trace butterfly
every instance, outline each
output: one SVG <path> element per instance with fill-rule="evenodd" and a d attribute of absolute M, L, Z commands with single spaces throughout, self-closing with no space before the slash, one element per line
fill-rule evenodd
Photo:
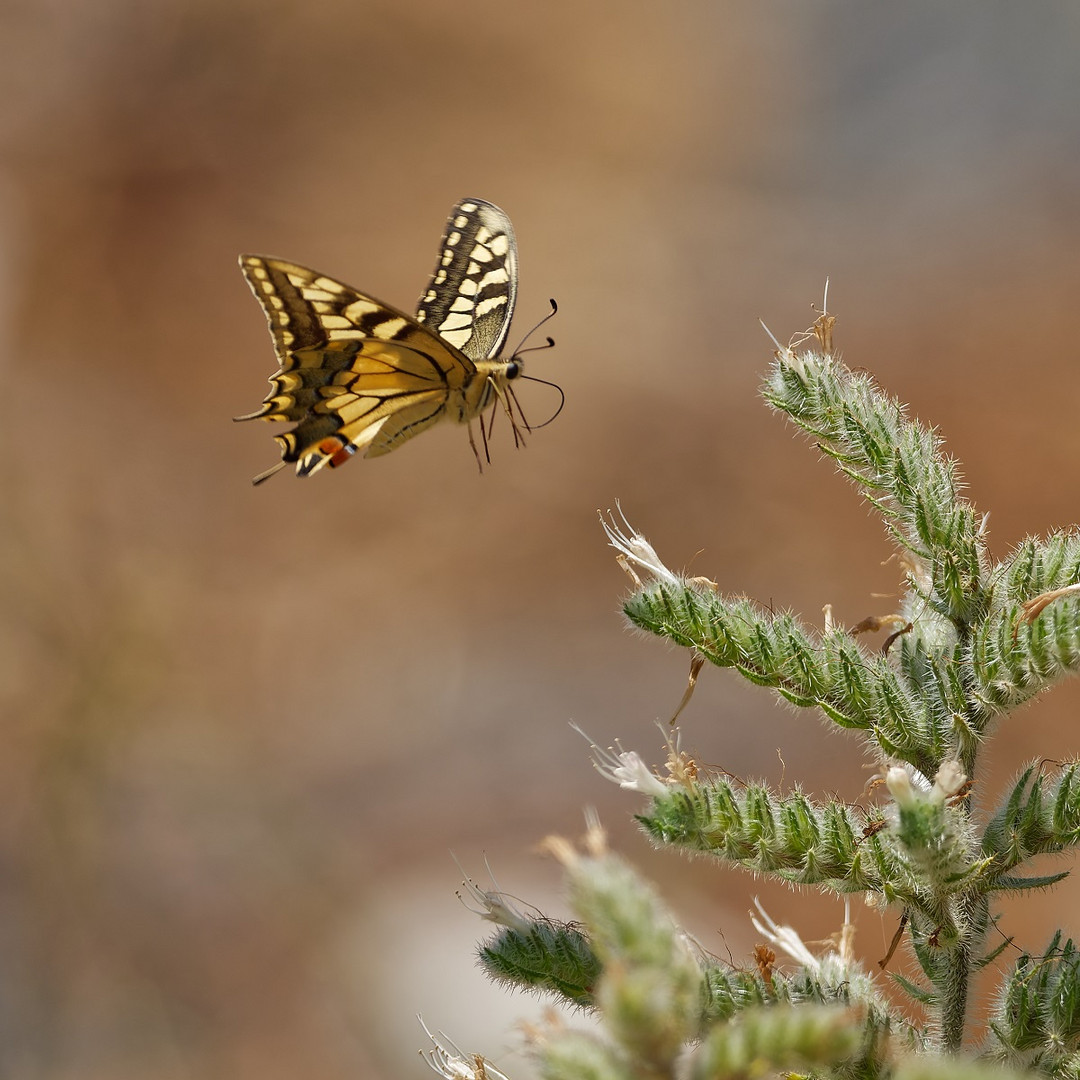
<path fill-rule="evenodd" d="M 452 209 L 440 247 L 435 270 L 414 317 L 316 271 L 278 259 L 249 255 L 240 256 L 241 269 L 267 317 L 281 368 L 270 379 L 271 389 L 259 410 L 235 419 L 295 422 L 293 429 L 276 437 L 283 460 L 253 479 L 258 484 L 291 462 L 300 477 L 344 463 L 361 450 L 366 458 L 387 454 L 441 420 L 468 424 L 470 445 L 482 469 L 470 421 L 478 418 L 485 449 L 495 410 L 500 404 L 510 420 L 517 444 L 522 434 L 512 408 L 516 404 L 521 424 L 530 431 L 510 386 L 524 371 L 519 354 L 500 360 L 516 301 L 518 273 L 516 242 L 510 220 L 498 206 L 477 198 L 465 198 Z M 485 427 L 484 410 L 493 409 Z"/>

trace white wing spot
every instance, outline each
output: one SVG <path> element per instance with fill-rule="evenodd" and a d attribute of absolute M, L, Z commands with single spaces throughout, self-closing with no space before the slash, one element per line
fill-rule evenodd
<path fill-rule="evenodd" d="M 388 319 L 376 326 L 372 333 L 373 336 L 382 340 L 389 340 L 393 338 L 395 334 L 407 325 L 407 320 L 400 317 Z"/>
<path fill-rule="evenodd" d="M 461 239 L 462 235 L 460 231 L 453 231 L 447 235 L 446 241 L 447 245 L 451 247 L 456 246 Z"/>
<path fill-rule="evenodd" d="M 506 296 L 497 296 L 485 300 L 476 306 L 476 316 L 479 317 L 506 305 Z"/>
<path fill-rule="evenodd" d="M 471 330 L 473 319 L 468 315 L 456 312 L 449 315 L 438 328 L 438 331 L 441 336 L 446 337 L 448 333 L 461 330 Z"/>
<path fill-rule="evenodd" d="M 489 245 L 491 250 L 496 256 L 505 257 L 509 249 L 508 238 L 506 234 L 501 234 L 494 237 Z"/>
<path fill-rule="evenodd" d="M 444 328 L 439 328 L 439 334 L 441 338 L 456 348 L 461 349 L 468 343 L 472 336 L 471 322 L 469 328 L 454 330 L 448 330 Z"/>
<path fill-rule="evenodd" d="M 360 322 L 366 315 L 381 310 L 379 306 L 369 300 L 363 299 L 359 299 L 350 304 L 344 309 L 343 314 L 349 321 L 355 324 Z"/>
<path fill-rule="evenodd" d="M 483 275 L 479 282 L 480 287 L 484 287 L 494 284 L 502 284 L 509 281 L 509 275 L 504 267 L 500 267 L 492 270 Z"/>

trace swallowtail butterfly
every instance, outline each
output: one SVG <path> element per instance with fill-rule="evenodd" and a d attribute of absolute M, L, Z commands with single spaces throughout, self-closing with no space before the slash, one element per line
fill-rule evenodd
<path fill-rule="evenodd" d="M 240 256 L 241 269 L 267 316 L 281 368 L 270 379 L 271 389 L 259 410 L 239 418 L 294 422 L 292 430 L 276 436 L 283 460 L 253 480 L 257 484 L 291 462 L 300 476 L 343 464 L 359 450 L 368 458 L 386 454 L 443 419 L 468 424 L 470 443 L 480 464 L 470 422 L 478 417 L 485 448 L 495 407 L 503 405 L 518 441 L 522 432 L 512 410 L 516 403 L 510 383 L 522 374 L 523 362 L 518 356 L 500 359 L 514 309 L 517 289 L 517 250 L 510 220 L 499 207 L 478 198 L 465 198 L 453 208 L 441 243 L 435 271 L 413 317 L 323 274 L 283 260 L 251 255 Z M 484 410 L 494 408 L 485 428 Z"/>

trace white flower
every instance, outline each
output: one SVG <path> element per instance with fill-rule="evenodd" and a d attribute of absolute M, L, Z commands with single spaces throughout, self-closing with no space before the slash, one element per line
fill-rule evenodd
<path fill-rule="evenodd" d="M 939 767 L 934 779 L 934 784 L 929 797 L 932 802 L 941 803 L 959 792 L 967 780 L 959 762 L 955 760 L 947 760 Z"/>
<path fill-rule="evenodd" d="M 466 893 L 481 906 L 479 910 L 468 905 L 460 892 L 456 893 L 468 909 L 483 919 L 514 930 L 522 934 L 528 934 L 532 929 L 534 922 L 518 910 L 498 887 L 490 868 L 486 867 L 495 889 L 491 890 L 484 890 L 466 874 L 462 883 Z"/>
<path fill-rule="evenodd" d="M 419 1021 L 425 1032 L 434 1045 L 434 1049 L 420 1052 L 432 1070 L 447 1080 L 508 1080 L 505 1074 L 480 1055 L 467 1056 L 441 1031 L 438 1036 L 432 1034 L 418 1015 Z"/>
<path fill-rule="evenodd" d="M 918 799 L 911 777 L 905 768 L 898 766 L 888 768 L 885 779 L 886 786 L 900 808 L 910 808 L 914 806 Z"/>
<path fill-rule="evenodd" d="M 921 772 L 910 767 L 894 766 L 887 771 L 885 781 L 887 787 L 899 807 L 909 809 L 921 801 L 938 806 L 959 792 L 967 779 L 958 761 L 947 760 L 939 767 L 932 784 Z"/>
<path fill-rule="evenodd" d="M 782 926 L 775 923 L 755 896 L 754 903 L 762 919 L 752 915 L 751 920 L 756 930 L 772 944 L 783 951 L 816 976 L 821 976 L 821 962 L 807 947 L 796 930 L 789 926 Z"/>
<path fill-rule="evenodd" d="M 623 567 L 635 580 L 641 586 L 641 582 L 631 565 L 635 565 L 656 580 L 676 585 L 680 579 L 664 565 L 648 541 L 630 526 L 621 509 L 620 503 L 616 499 L 616 506 L 621 521 L 621 525 L 612 511 L 608 511 L 610 525 L 599 510 L 598 515 L 610 545 L 619 552 L 617 559 Z"/>
<path fill-rule="evenodd" d="M 669 795 L 669 788 L 651 770 L 636 751 L 624 751 L 619 747 L 603 749 L 593 742 L 585 732 L 574 724 L 570 725 L 589 741 L 593 754 L 593 764 L 602 777 L 624 788 L 656 798 Z"/>
<path fill-rule="evenodd" d="M 856 976 L 857 970 L 854 955 L 854 926 L 851 921 L 849 900 L 845 897 L 843 925 L 839 933 L 831 936 L 831 947 L 820 957 L 814 955 L 793 927 L 776 925 L 755 896 L 754 902 L 762 919 L 750 916 L 755 929 L 777 948 L 788 954 L 815 978 L 837 985 L 848 981 Z"/>

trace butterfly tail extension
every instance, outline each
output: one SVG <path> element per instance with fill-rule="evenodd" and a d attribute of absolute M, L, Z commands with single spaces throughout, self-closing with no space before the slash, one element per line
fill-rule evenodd
<path fill-rule="evenodd" d="M 277 463 L 261 473 L 255 476 L 252 480 L 252 486 L 258 486 L 284 468 L 287 463 L 284 460 Z"/>
<path fill-rule="evenodd" d="M 282 422 L 297 418 L 288 415 L 281 407 L 276 399 L 268 399 L 252 412 L 233 417 L 233 422 L 241 422 L 260 419 L 270 421 Z"/>

